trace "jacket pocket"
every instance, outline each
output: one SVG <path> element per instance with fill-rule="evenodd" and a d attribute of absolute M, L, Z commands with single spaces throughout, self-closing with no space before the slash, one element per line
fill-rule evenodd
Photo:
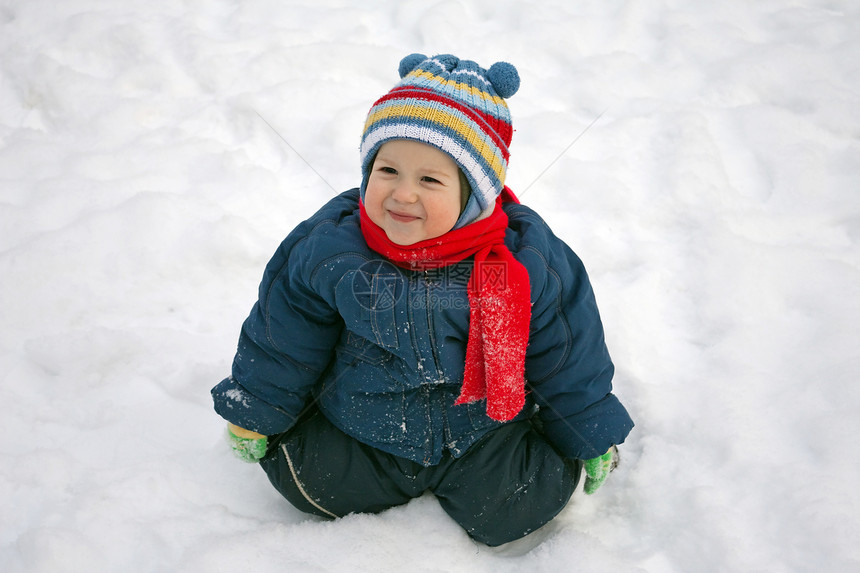
<path fill-rule="evenodd" d="M 399 349 L 399 343 L 397 319 L 399 306 L 403 304 L 403 296 L 405 285 L 404 277 L 396 267 L 384 261 L 369 261 L 345 275 L 338 285 L 337 292 L 339 310 L 348 329 L 375 342 L 379 346 L 390 349 Z"/>
<path fill-rule="evenodd" d="M 399 272 L 395 274 L 385 267 L 371 278 L 373 306 L 364 307 L 364 310 L 368 317 L 377 342 L 380 346 L 395 349 L 399 347 L 396 316 L 397 304 L 403 293 L 403 280 Z"/>
<path fill-rule="evenodd" d="M 369 340 L 351 331 L 348 330 L 344 332 L 341 342 L 336 349 L 340 362 L 351 363 L 358 361 L 364 362 L 376 366 L 380 365 L 391 360 L 392 354 L 385 349 L 381 347 Z"/>
<path fill-rule="evenodd" d="M 322 409 L 333 423 L 354 437 L 369 444 L 377 443 L 402 443 L 406 438 L 406 417 L 407 397 L 409 389 L 405 387 L 403 366 L 390 352 L 371 341 L 347 332 L 336 350 L 337 357 L 332 369 L 324 382 L 319 395 Z"/>
<path fill-rule="evenodd" d="M 491 419 L 486 413 L 487 403 L 485 399 L 463 405 L 466 409 L 470 424 L 473 431 L 480 431 L 502 425 L 504 423 Z"/>

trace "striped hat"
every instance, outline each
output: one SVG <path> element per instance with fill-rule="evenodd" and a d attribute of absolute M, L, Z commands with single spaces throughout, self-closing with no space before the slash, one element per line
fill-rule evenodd
<path fill-rule="evenodd" d="M 360 148 L 362 175 L 361 194 L 363 198 L 376 154 L 382 144 L 393 139 L 412 139 L 437 147 L 452 157 L 468 180 L 471 190 L 470 196 L 455 228 L 462 227 L 492 212 L 496 199 L 503 189 L 509 156 L 509 148 L 513 131 L 508 107 L 503 99 L 513 96 L 519 88 L 519 77 L 514 66 L 505 62 L 497 62 L 486 71 L 474 62 L 448 55 L 439 55 L 429 58 L 421 54 L 411 54 L 400 61 L 399 72 L 402 79 L 392 90 L 373 105 L 367 117 Z"/>

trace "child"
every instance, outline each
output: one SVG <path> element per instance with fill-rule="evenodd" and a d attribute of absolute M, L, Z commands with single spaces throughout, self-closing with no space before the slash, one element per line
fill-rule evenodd
<path fill-rule="evenodd" d="M 378 512 L 432 491 L 446 512 L 475 539 L 493 547 L 520 538 L 551 520 L 567 503 L 586 468 L 585 493 L 596 491 L 613 466 L 616 445 L 622 443 L 634 424 L 610 388 L 613 371 L 591 287 L 581 261 L 534 212 L 519 203 L 504 184 L 512 126 L 506 102 L 520 87 L 515 67 L 502 61 L 487 69 L 447 54 L 430 58 L 414 53 L 400 63 L 401 82 L 371 107 L 361 142 L 362 186 L 335 197 L 287 237 L 266 268 L 257 303 L 243 326 L 231 375 L 212 390 L 216 411 L 227 420 L 234 451 L 246 461 L 259 461 L 275 488 L 298 509 L 331 519 L 355 512 Z"/>

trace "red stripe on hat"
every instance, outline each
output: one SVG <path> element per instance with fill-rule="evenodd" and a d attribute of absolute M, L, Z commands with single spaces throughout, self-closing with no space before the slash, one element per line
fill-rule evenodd
<path fill-rule="evenodd" d="M 393 95 L 392 99 L 409 94 L 417 98 L 441 102 L 462 112 L 473 119 L 478 118 L 491 129 L 487 131 L 495 141 L 496 145 L 506 150 L 510 146 L 512 131 L 512 126 L 507 122 L 475 108 L 462 103 L 455 99 L 447 97 L 432 89 L 412 86 L 401 86 L 393 89 L 388 95 L 383 97 L 380 101 L 386 100 Z"/>
<path fill-rule="evenodd" d="M 418 88 L 411 86 L 404 86 L 395 88 L 376 102 L 373 107 L 388 101 L 398 99 L 404 99 L 411 97 L 418 99 L 438 102 L 450 107 L 459 111 L 480 125 L 482 124 L 490 128 L 483 130 L 501 150 L 507 161 L 509 153 L 508 149 L 512 134 L 512 126 L 508 123 L 450 98 L 441 95 L 436 91 L 425 88 Z M 501 130 L 494 126 L 502 127 Z"/>

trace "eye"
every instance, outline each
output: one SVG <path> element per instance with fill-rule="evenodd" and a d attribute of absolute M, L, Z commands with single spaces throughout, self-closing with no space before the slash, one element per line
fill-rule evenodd
<path fill-rule="evenodd" d="M 433 184 L 438 184 L 442 183 L 439 180 L 429 176 L 424 176 L 423 178 L 422 176 L 422 181 Z"/>
<path fill-rule="evenodd" d="M 383 166 L 378 169 L 378 171 L 379 171 L 386 174 L 396 175 L 397 173 L 396 169 L 387 166 Z"/>

